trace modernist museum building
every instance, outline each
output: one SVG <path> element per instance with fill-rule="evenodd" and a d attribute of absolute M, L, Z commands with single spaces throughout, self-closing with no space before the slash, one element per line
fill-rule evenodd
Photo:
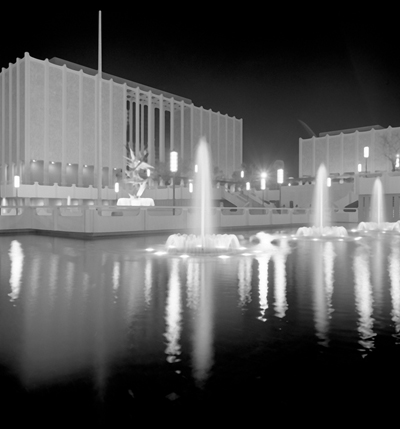
<path fill-rule="evenodd" d="M 315 177 L 317 171 L 321 163 L 324 163 L 329 173 L 333 175 L 340 175 L 353 174 L 360 171 L 376 172 L 391 171 L 392 168 L 391 163 L 385 153 L 391 150 L 395 150 L 396 145 L 400 148 L 400 128 L 395 128 L 389 127 L 384 129 L 379 125 L 370 127 L 322 133 L 318 136 L 307 139 L 300 139 L 299 144 L 299 177 Z M 368 158 L 364 156 L 364 148 L 368 148 L 367 152 Z"/>
<path fill-rule="evenodd" d="M 213 163 L 228 177 L 241 166 L 243 125 L 242 120 L 196 106 L 190 100 L 104 73 L 100 85 L 97 71 L 56 58 L 42 61 L 26 55 L 1 71 L 0 90 L 0 132 L 1 146 L 0 157 L 2 194 L 11 185 L 15 176 L 20 176 L 21 184 L 33 184 L 86 187 L 100 183 L 97 172 L 102 171 L 102 187 L 113 188 L 118 173 L 126 168 L 127 143 L 136 155 L 146 149 L 148 154 L 147 162 L 152 166 L 160 162 L 169 163 L 169 151 L 177 150 L 180 162 L 189 164 L 193 161 L 195 149 L 200 137 L 205 136 L 210 146 Z"/>

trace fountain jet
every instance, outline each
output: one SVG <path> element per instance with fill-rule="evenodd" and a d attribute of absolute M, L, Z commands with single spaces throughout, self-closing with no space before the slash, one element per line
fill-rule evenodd
<path fill-rule="evenodd" d="M 312 227 L 302 227 L 297 230 L 297 235 L 302 236 L 348 236 L 347 231 L 344 227 L 338 226 L 330 226 L 330 206 L 327 182 L 327 171 L 325 165 L 321 164 L 318 170 L 316 178 L 313 202 L 313 208 Z"/>
<path fill-rule="evenodd" d="M 166 244 L 168 251 L 205 252 L 210 252 L 221 251 L 240 248 L 240 244 L 238 238 L 233 234 L 221 234 L 213 235 L 213 228 L 212 220 L 213 216 L 211 172 L 211 165 L 208 145 L 205 139 L 201 137 L 196 153 L 196 162 L 199 166 L 199 170 L 196 174 L 194 191 L 195 197 L 195 207 L 192 228 L 195 234 L 175 234 L 168 237 Z"/>
<path fill-rule="evenodd" d="M 361 222 L 358 226 L 358 230 L 371 231 L 395 231 L 400 232 L 400 221 L 394 222 L 386 222 L 385 211 L 385 204 L 384 191 L 382 183 L 379 177 L 377 177 L 374 182 L 374 185 L 372 190 L 370 212 L 370 217 L 369 222 Z"/>

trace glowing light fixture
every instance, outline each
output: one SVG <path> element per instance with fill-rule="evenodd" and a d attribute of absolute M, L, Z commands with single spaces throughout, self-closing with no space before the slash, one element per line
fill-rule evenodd
<path fill-rule="evenodd" d="M 261 190 L 265 190 L 266 188 L 266 182 L 267 174 L 266 172 L 262 172 L 261 174 L 261 178 L 260 185 Z"/>
<path fill-rule="evenodd" d="M 117 193 L 119 193 L 119 184 L 117 181 L 114 185 L 114 191 Z"/>
<path fill-rule="evenodd" d="M 361 172 L 362 170 L 362 165 L 360 162 L 358 165 L 358 172 Z"/>
<path fill-rule="evenodd" d="M 17 190 L 20 186 L 20 176 L 16 175 L 15 177 L 14 175 L 14 186 Z"/>
<path fill-rule="evenodd" d="M 330 187 L 331 187 L 332 181 L 330 177 L 328 177 L 327 180 L 327 186 Z"/>
<path fill-rule="evenodd" d="M 178 171 L 178 153 L 175 151 L 171 151 L 170 154 L 170 171 L 174 173 Z"/>
<path fill-rule="evenodd" d="M 251 188 L 251 186 L 250 182 L 246 182 L 246 190 L 248 190 L 248 192 Z"/>
<path fill-rule="evenodd" d="M 282 169 L 278 169 L 277 172 L 277 182 L 278 184 L 282 184 L 284 180 L 284 170 Z"/>
<path fill-rule="evenodd" d="M 366 173 L 368 169 L 367 168 L 367 161 L 369 157 L 369 147 L 367 146 L 365 146 L 364 149 L 365 166 L 365 171 Z"/>

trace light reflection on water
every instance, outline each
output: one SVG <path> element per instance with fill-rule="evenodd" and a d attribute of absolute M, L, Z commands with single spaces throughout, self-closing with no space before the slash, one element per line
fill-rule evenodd
<path fill-rule="evenodd" d="M 209 257 L 160 257 L 138 245 L 135 238 L 89 241 L 23 236 L 16 239 L 0 236 L 0 335 L 8 341 L 0 341 L 0 363 L 10 365 L 24 384 L 30 386 L 82 373 L 93 374 L 93 382 L 99 392 L 105 391 L 109 379 L 113 377 L 113 367 L 121 362 L 134 373 L 135 365 L 160 366 L 165 362 L 174 370 L 189 370 L 197 386 L 205 387 L 208 379 L 219 376 L 216 370 L 225 356 L 246 356 L 260 350 L 260 337 L 265 345 L 265 360 L 271 359 L 269 351 L 278 337 L 282 348 L 278 352 L 290 354 L 307 338 L 307 345 L 314 344 L 324 353 L 344 343 L 350 358 L 365 356 L 379 349 L 376 339 L 380 336 L 399 345 L 400 331 L 400 242 L 397 237 L 384 237 L 377 247 L 375 242 L 297 241 L 285 247 L 224 259 Z M 240 372 L 243 368 L 232 365 L 232 371 Z M 284 326 L 296 326 L 292 332 Z"/>
<path fill-rule="evenodd" d="M 397 343 L 400 344 L 400 256 L 399 241 L 397 240 L 392 242 L 391 247 L 391 252 L 389 258 L 390 291 L 391 293 L 392 309 L 391 313 L 393 322 L 395 327 L 395 333 L 394 335 L 397 339 Z"/>
<path fill-rule="evenodd" d="M 358 329 L 360 336 L 359 342 L 362 347 L 363 355 L 364 357 L 366 352 L 374 348 L 374 336 L 376 335 L 373 330 L 374 321 L 373 316 L 373 301 L 372 286 L 370 280 L 369 251 L 370 250 L 367 246 L 361 245 L 356 248 L 353 266 L 355 277 L 355 286 L 356 308 L 359 315 L 358 325 Z"/>
<path fill-rule="evenodd" d="M 20 291 L 21 278 L 23 267 L 24 254 L 21 245 L 17 240 L 13 240 L 10 246 L 9 255 L 11 263 L 11 274 L 10 279 L 11 293 L 9 294 L 11 302 L 17 299 L 19 295 Z"/>

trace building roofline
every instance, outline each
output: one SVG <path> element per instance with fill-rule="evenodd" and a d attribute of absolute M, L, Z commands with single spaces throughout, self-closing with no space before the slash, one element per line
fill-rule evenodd
<path fill-rule="evenodd" d="M 147 92 L 150 91 L 156 95 L 162 95 L 168 98 L 174 98 L 175 101 L 183 101 L 187 104 L 192 104 L 192 100 L 185 97 L 179 96 L 175 94 L 170 93 L 145 85 L 126 79 L 103 72 L 102 73 L 102 78 L 108 80 L 112 80 L 117 83 L 122 84 L 126 83 L 129 87 L 134 88 L 138 87 L 142 90 Z M 81 70 L 85 73 L 89 75 L 95 76 L 98 74 L 98 70 L 94 69 L 75 63 L 56 57 L 52 57 L 54 58 L 49 59 L 49 62 L 61 66 L 66 65 L 66 67 L 72 70 L 79 71 Z"/>
<path fill-rule="evenodd" d="M 327 135 L 333 136 L 334 135 L 338 135 L 342 133 L 345 134 L 350 134 L 356 132 L 356 131 L 363 132 L 369 131 L 373 129 L 378 130 L 384 129 L 382 126 L 378 125 L 375 125 L 371 126 L 367 126 L 355 128 L 340 130 L 324 132 L 319 133 L 319 137 L 323 137 Z"/>

